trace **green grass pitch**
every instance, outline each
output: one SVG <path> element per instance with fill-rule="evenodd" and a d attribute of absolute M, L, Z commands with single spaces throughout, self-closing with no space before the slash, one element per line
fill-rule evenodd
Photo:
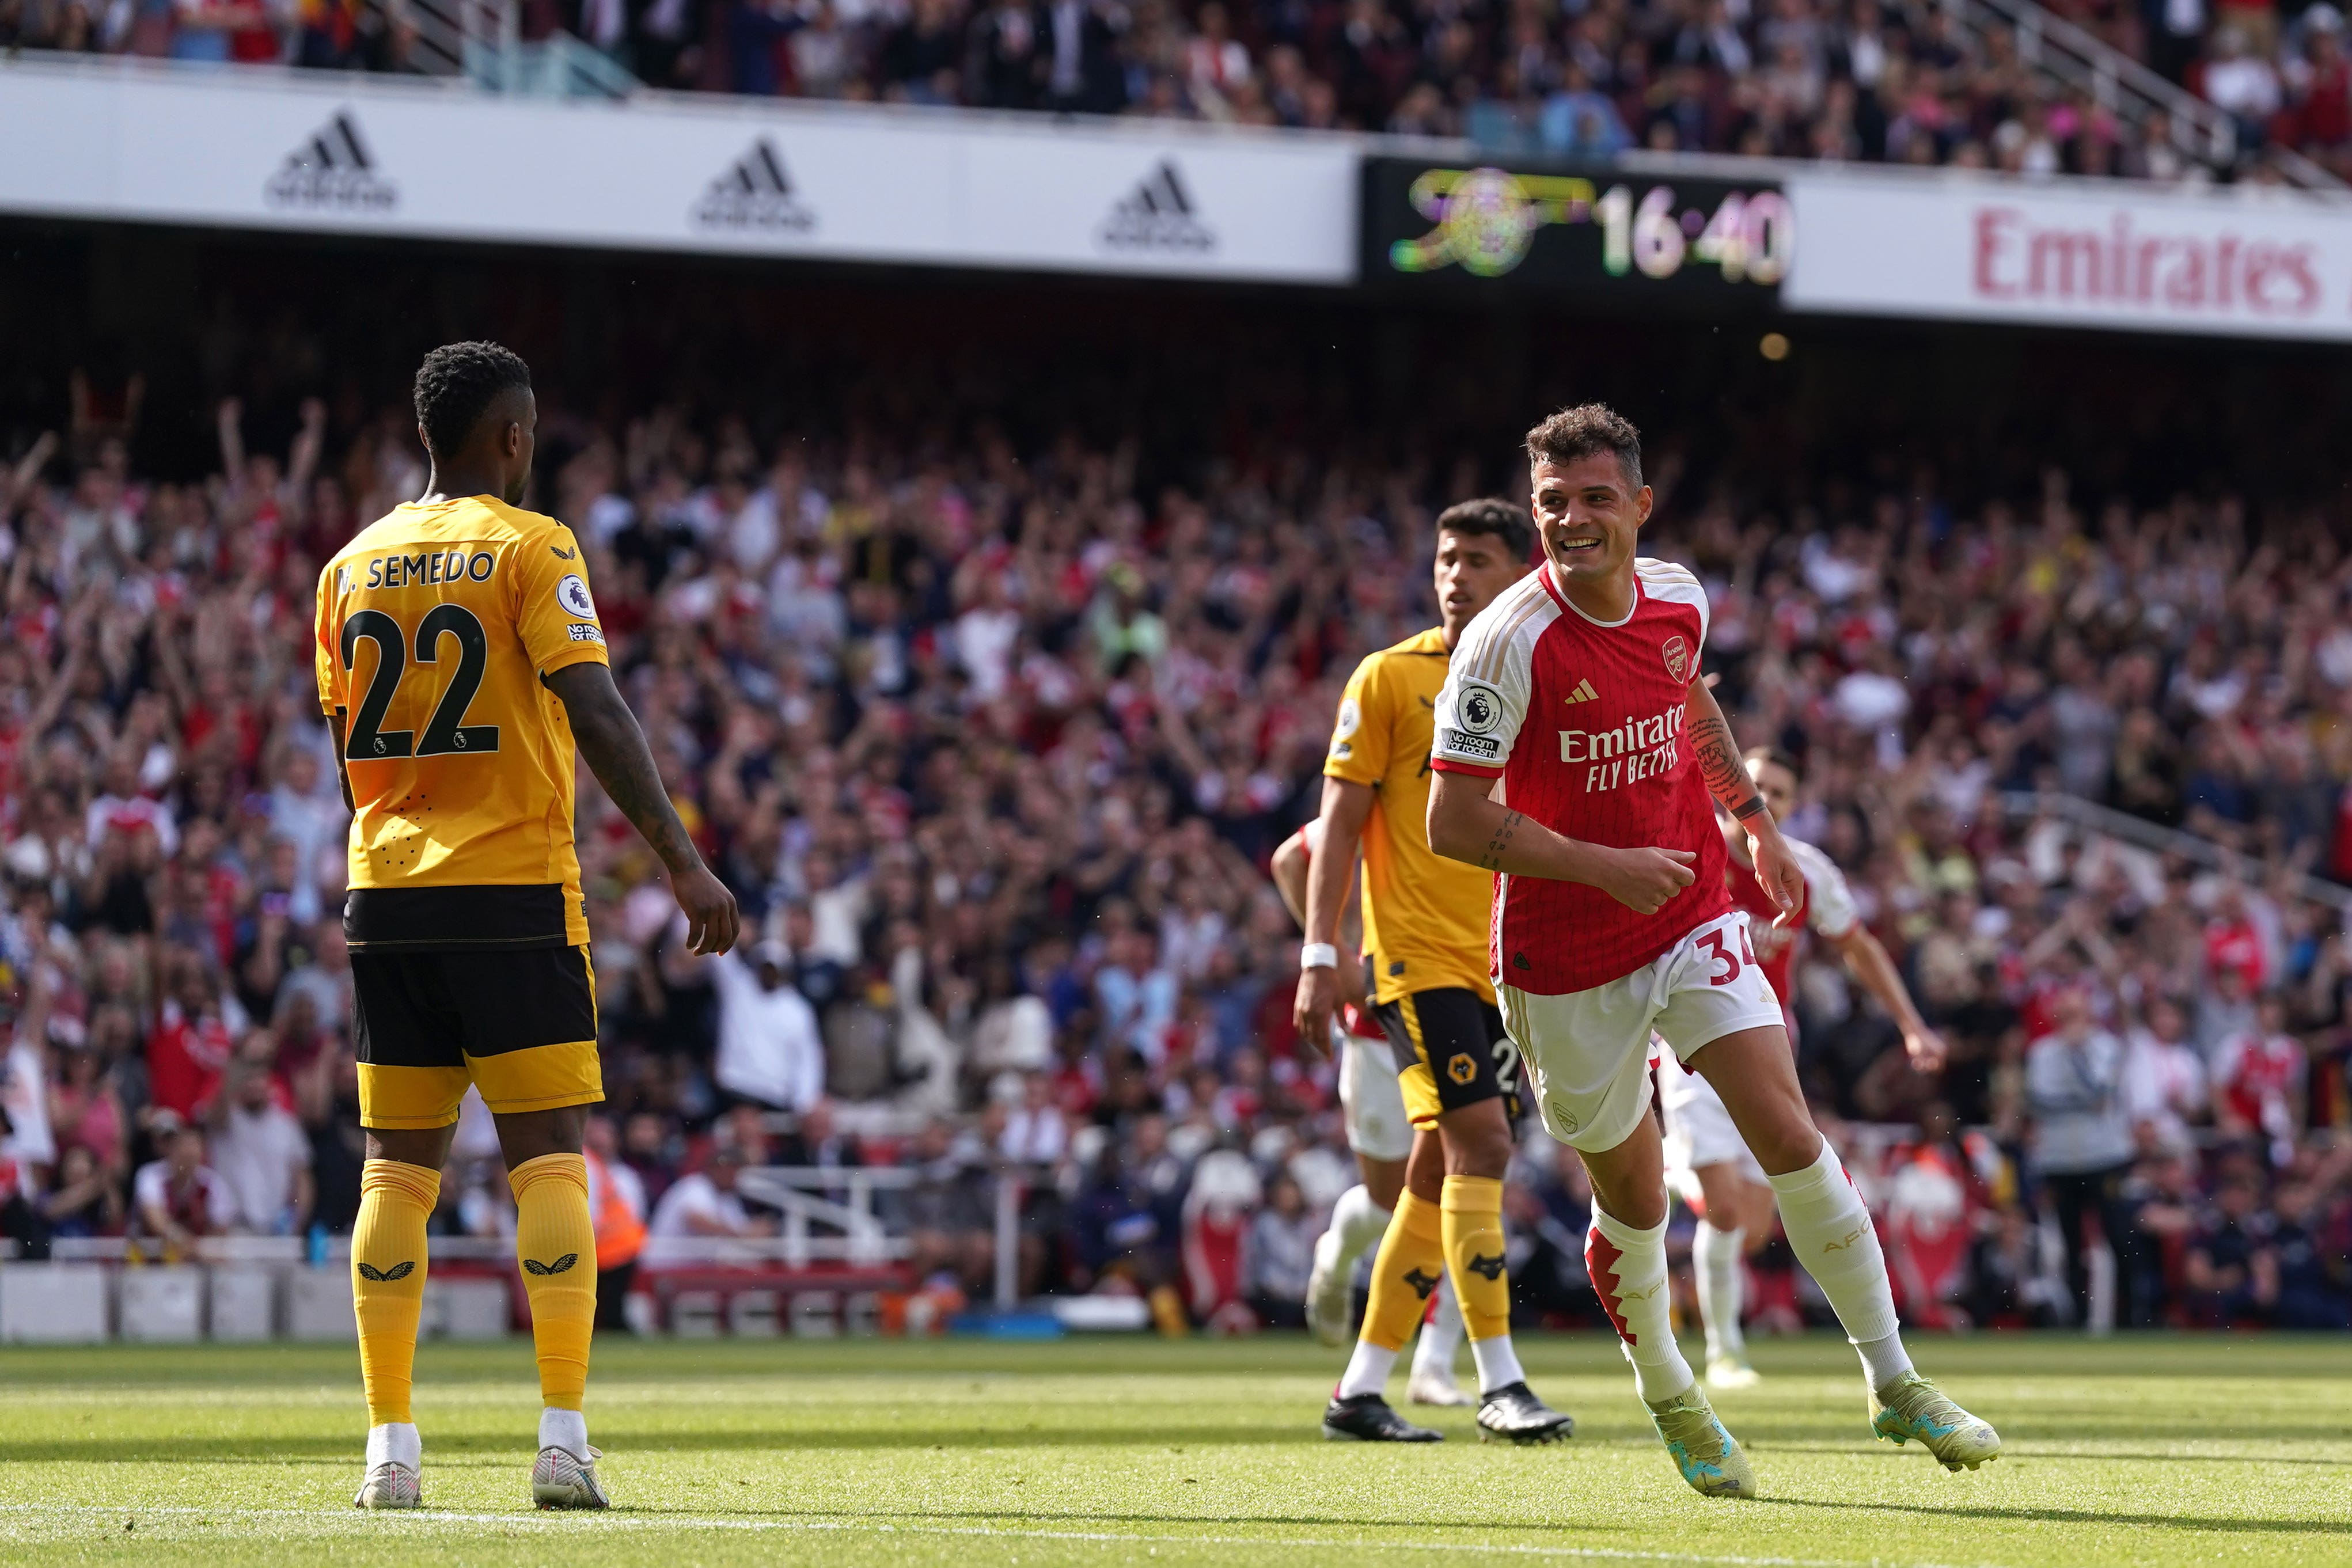
<path fill-rule="evenodd" d="M 1948 1475 L 1920 1452 L 1868 1441 L 1858 1371 L 1847 1347 L 1825 1338 L 1759 1345 L 1764 1386 L 1716 1403 L 1750 1448 L 1767 1497 L 1750 1503 L 1707 1502 L 1685 1490 L 1648 1427 L 1612 1341 L 1532 1336 L 1522 1350 L 1536 1387 L 1578 1416 L 1572 1443 L 1525 1451 L 1476 1443 L 1466 1411 L 1439 1413 L 1444 1446 L 1378 1448 L 1319 1441 L 1317 1418 L 1339 1358 L 1294 1335 L 1248 1341 L 598 1343 L 588 1415 L 616 1508 L 604 1516 L 536 1514 L 526 1500 L 537 1392 L 527 1344 L 426 1345 L 416 1375 L 427 1511 L 366 1517 L 352 1509 L 364 1427 L 353 1353 L 342 1347 L 0 1350 L 0 1563 L 559 1564 L 912 1563 L 916 1565 L 1433 1563 L 1451 1559 L 1607 1563 L 2050 1565 L 2352 1563 L 2352 1343 L 2343 1339 L 1990 1338 L 1921 1343 L 1924 1367 L 2004 1432 L 2005 1457 L 1977 1474 Z"/>

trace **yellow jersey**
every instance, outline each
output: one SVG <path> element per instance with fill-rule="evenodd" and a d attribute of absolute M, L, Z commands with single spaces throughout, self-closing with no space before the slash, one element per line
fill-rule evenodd
<path fill-rule="evenodd" d="M 577 539 L 561 522 L 481 497 L 401 506 L 355 537 L 326 564 L 318 582 L 314 658 L 321 705 L 341 729 L 356 811 L 350 834 L 346 933 L 352 949 L 379 950 L 583 946 L 588 937 L 573 833 L 574 747 L 566 711 L 541 677 L 574 663 L 608 660 Z"/>
<path fill-rule="evenodd" d="M 1433 852 L 1425 835 L 1434 703 L 1447 674 L 1449 657 L 1442 629 L 1433 628 L 1363 659 L 1344 689 L 1324 770 L 1326 776 L 1370 786 L 1376 800 L 1362 839 L 1361 901 L 1364 944 L 1372 956 L 1376 1003 L 1387 1003 L 1414 992 L 1461 987 L 1492 1001 L 1487 931 L 1492 883 L 1486 872 Z"/>

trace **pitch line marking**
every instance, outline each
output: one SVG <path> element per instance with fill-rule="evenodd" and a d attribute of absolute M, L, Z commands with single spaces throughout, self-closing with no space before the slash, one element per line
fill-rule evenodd
<path fill-rule="evenodd" d="M 886 1523 L 877 1521 L 752 1520 L 680 1514 L 589 1513 L 558 1521 L 539 1512 L 465 1513 L 426 1509 L 391 1524 L 392 1528 L 441 1524 L 521 1524 L 543 1529 L 677 1530 L 867 1532 L 1158 1545 L 1277 1546 L 1340 1551 L 1480 1552 L 1581 1561 L 1683 1563 L 1710 1568 L 1956 1568 L 1951 1564 L 1878 1559 L 1824 1559 L 1706 1553 L 1534 1544 L 1319 1540 L 1284 1536 L 1240 1537 Z M 359 1517 L 310 1510 L 203 1509 L 194 1507 L 105 1508 L 90 1505 L 0 1505 L 0 1513 L 68 1513 L 104 1517 L 200 1516 L 227 1520 L 291 1519 L 369 1528 Z"/>

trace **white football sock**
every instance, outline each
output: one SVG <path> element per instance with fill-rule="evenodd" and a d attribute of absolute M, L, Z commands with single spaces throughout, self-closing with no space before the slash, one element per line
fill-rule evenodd
<path fill-rule="evenodd" d="M 1391 1211 L 1378 1206 L 1366 1187 L 1360 1184 L 1349 1189 L 1335 1203 L 1328 1228 L 1338 1237 L 1338 1266 L 1342 1273 L 1351 1276 L 1356 1260 L 1381 1242 L 1391 1219 Z"/>
<path fill-rule="evenodd" d="M 1454 1357 L 1464 1337 L 1465 1326 L 1449 1272 L 1442 1278 L 1436 1299 L 1436 1311 L 1421 1329 L 1412 1361 L 1413 1376 L 1433 1373 L 1452 1380 Z"/>
<path fill-rule="evenodd" d="M 1673 1336 L 1664 1243 L 1666 1221 L 1646 1229 L 1633 1228 L 1606 1214 L 1595 1201 L 1585 1249 L 1592 1285 L 1619 1333 L 1622 1350 L 1634 1368 L 1639 1396 L 1654 1405 L 1691 1389 L 1696 1380 Z"/>
<path fill-rule="evenodd" d="M 1863 1358 L 1874 1389 L 1912 1366 L 1899 1342 L 1899 1325 L 1883 1251 L 1871 1217 L 1833 1150 L 1824 1139 L 1818 1158 L 1803 1170 L 1767 1177 L 1776 1195 L 1784 1231 L 1796 1256 L 1816 1281 Z"/>
<path fill-rule="evenodd" d="M 1692 1255 L 1708 1359 L 1744 1354 L 1744 1337 L 1741 1325 L 1744 1289 L 1744 1229 L 1721 1229 L 1702 1218 L 1693 1239 Z"/>
<path fill-rule="evenodd" d="M 1507 1333 L 1486 1340 L 1470 1342 L 1482 1396 L 1525 1380 L 1525 1375 L 1516 1355 L 1511 1337 Z"/>
<path fill-rule="evenodd" d="M 562 1447 L 584 1464 L 590 1458 L 584 1416 L 582 1412 L 551 1407 L 542 1409 L 539 1430 L 538 1447 L 541 1449 L 552 1447 Z"/>
<path fill-rule="evenodd" d="M 1915 1369 L 1897 1332 L 1874 1341 L 1856 1342 L 1856 1348 L 1864 1362 L 1873 1390 L 1883 1389 L 1896 1377 Z"/>
<path fill-rule="evenodd" d="M 366 1468 L 371 1470 L 386 1461 L 401 1464 L 414 1471 L 421 1469 L 421 1439 L 417 1427 L 412 1423 L 386 1423 L 372 1427 L 368 1435 L 366 1448 Z"/>
<path fill-rule="evenodd" d="M 1360 1338 L 1336 1391 L 1338 1398 L 1349 1398 L 1367 1394 L 1382 1394 L 1398 1354 L 1396 1350 L 1385 1349 Z"/>

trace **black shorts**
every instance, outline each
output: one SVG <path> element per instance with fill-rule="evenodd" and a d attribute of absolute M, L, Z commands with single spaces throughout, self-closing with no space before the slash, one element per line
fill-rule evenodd
<path fill-rule="evenodd" d="M 1518 1093 L 1519 1061 L 1496 1005 L 1465 988 L 1441 988 L 1410 994 L 1373 1009 L 1394 1053 L 1408 1116 L 1417 1128 L 1433 1125 L 1439 1113 L 1500 1098 L 1514 1126 L 1523 1111 Z"/>
<path fill-rule="evenodd" d="M 593 976 L 585 946 L 486 950 L 352 952 L 362 1125 L 387 1129 L 439 1127 L 453 1122 L 467 1084 L 478 1086 L 491 1111 L 505 1113 L 594 1103 L 602 1099 Z"/>

